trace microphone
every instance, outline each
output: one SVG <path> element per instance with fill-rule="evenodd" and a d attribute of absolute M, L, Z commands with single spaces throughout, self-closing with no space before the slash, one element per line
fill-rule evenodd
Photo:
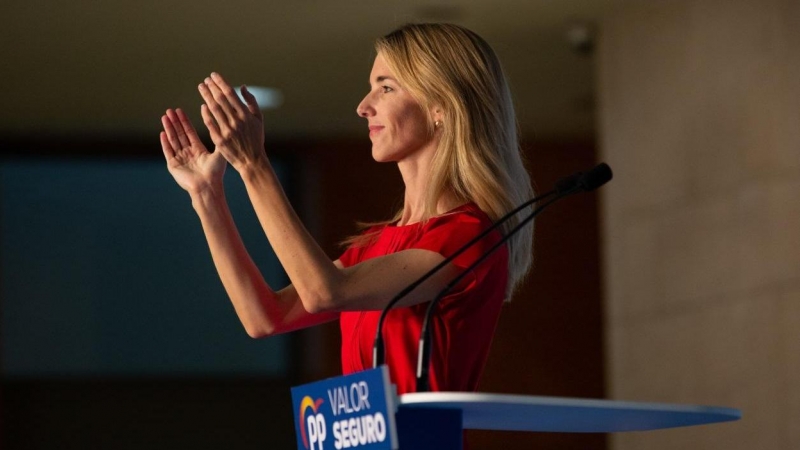
<path fill-rule="evenodd" d="M 613 173 L 607 164 L 601 163 L 585 174 L 580 172 L 558 181 L 553 191 L 557 196 L 537 208 L 512 229 L 485 253 L 453 279 L 446 286 L 429 304 L 421 329 L 418 351 L 417 378 L 417 392 L 426 392 L 430 390 L 430 377 L 429 372 L 431 349 L 429 324 L 436 305 L 443 298 L 465 277 L 476 267 L 489 257 L 492 253 L 503 245 L 514 235 L 529 223 L 548 206 L 563 198 L 577 193 L 592 191 L 603 185 L 612 179 Z M 471 241 L 458 252 L 474 243 Z M 502 223 L 506 217 L 506 215 L 497 222 Z M 524 204 L 532 203 L 535 199 Z M 486 233 L 481 233 L 482 238 Z"/>
<path fill-rule="evenodd" d="M 593 168 L 588 173 L 583 174 L 579 177 L 578 184 L 583 192 L 588 192 L 596 189 L 605 184 L 613 178 L 613 174 L 609 166 L 605 163 L 601 163 Z"/>
<path fill-rule="evenodd" d="M 441 269 L 454 260 L 473 245 L 521 211 L 531 205 L 557 194 L 557 199 L 583 190 L 592 190 L 611 179 L 611 170 L 605 163 L 601 163 L 586 174 L 579 172 L 559 180 L 553 190 L 528 200 L 499 219 L 491 226 L 468 242 L 439 264 L 395 295 L 383 309 L 378 321 L 373 348 L 373 369 L 385 363 L 385 350 L 382 332 L 384 322 L 389 311 L 403 298 Z M 556 200 L 551 201 L 534 211 L 531 216 L 509 233 L 509 236 L 513 235 L 526 221 L 530 221 L 539 211 Z M 608 177 L 599 184 L 596 184 L 605 177 Z M 501 240 L 501 245 L 506 240 Z M 497 247 L 493 247 L 490 253 Z"/>
<path fill-rule="evenodd" d="M 378 322 L 373 347 L 373 368 L 376 368 L 384 363 L 385 359 L 385 350 L 383 339 L 382 330 L 386 315 L 394 306 L 398 302 L 421 284 L 491 232 L 497 228 L 520 211 L 534 203 L 542 200 L 556 194 L 558 190 L 553 190 L 527 201 L 502 217 L 498 221 L 465 244 L 451 255 L 418 279 L 399 292 L 383 309 Z"/>
<path fill-rule="evenodd" d="M 578 172 L 572 175 L 563 178 L 556 182 L 555 189 L 558 193 L 563 193 L 579 186 L 581 191 L 586 192 L 592 191 L 606 183 L 612 179 L 613 174 L 609 166 L 605 163 L 600 163 L 589 171 L 588 173 Z"/>

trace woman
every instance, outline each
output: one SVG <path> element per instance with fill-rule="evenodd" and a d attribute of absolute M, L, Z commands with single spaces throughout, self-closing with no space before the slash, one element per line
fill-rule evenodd
<path fill-rule="evenodd" d="M 376 41 L 376 58 L 369 78 L 370 90 L 356 110 L 367 122 L 375 161 L 397 163 L 405 185 L 404 206 L 391 221 L 373 226 L 352 240 L 350 246 L 338 260 L 331 262 L 300 222 L 284 194 L 265 152 L 262 117 L 254 97 L 242 86 L 243 104 L 221 75 L 213 74 L 198 86 L 205 103 L 200 111 L 216 148 L 208 152 L 182 110 L 168 110 L 162 121 L 161 141 L 169 170 L 181 187 L 188 191 L 203 227 L 217 271 L 243 325 L 251 337 L 264 337 L 339 319 L 342 332 L 342 363 L 345 374 L 371 367 L 371 347 L 379 312 L 397 292 L 430 270 L 512 208 L 533 195 L 520 157 L 515 117 L 508 86 L 496 55 L 484 40 L 469 30 L 449 24 L 419 24 L 405 26 Z M 532 229 L 516 236 L 468 276 L 440 303 L 433 326 L 432 390 L 474 391 L 485 362 L 502 303 L 531 266 Z M 413 392 L 417 340 L 427 301 L 501 237 L 497 231 L 453 261 L 403 299 L 388 316 L 385 327 L 387 363 L 399 393 Z M 222 191 L 222 177 L 227 162 L 241 175 L 264 232 L 293 284 L 277 292 L 268 286 L 249 256 L 237 232 Z M 504 231 L 516 224 L 512 219 Z"/>

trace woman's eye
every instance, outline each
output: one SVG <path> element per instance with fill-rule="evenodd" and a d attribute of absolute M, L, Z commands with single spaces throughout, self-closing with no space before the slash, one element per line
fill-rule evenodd
<path fill-rule="evenodd" d="M 382 89 L 383 93 L 388 93 L 393 91 L 393 88 L 392 88 L 388 86 L 382 86 Z"/>

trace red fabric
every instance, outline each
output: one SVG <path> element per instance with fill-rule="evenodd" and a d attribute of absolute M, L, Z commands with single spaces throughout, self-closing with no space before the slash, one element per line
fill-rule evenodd
<path fill-rule="evenodd" d="M 508 249 L 503 245 L 461 282 L 459 290 L 454 290 L 438 303 L 431 329 L 432 339 L 431 389 L 435 391 L 475 391 L 487 358 L 506 290 L 508 274 Z M 365 246 L 348 248 L 339 260 L 347 268 L 368 259 L 408 249 L 424 249 L 437 252 L 446 258 L 492 224 L 489 218 L 473 204 L 468 204 L 426 222 L 404 226 L 387 225 L 379 229 L 377 238 Z M 397 386 L 398 394 L 414 392 L 418 342 L 422 323 L 429 301 L 415 306 L 394 309 L 388 314 L 384 326 L 386 358 L 392 380 Z M 343 373 L 347 374 L 372 368 L 372 347 L 380 311 L 356 311 L 340 313 Z M 454 260 L 456 266 L 466 268 L 501 238 L 501 233 L 494 231 Z"/>

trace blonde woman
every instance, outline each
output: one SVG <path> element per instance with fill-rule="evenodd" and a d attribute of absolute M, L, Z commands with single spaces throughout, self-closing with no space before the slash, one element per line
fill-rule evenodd
<path fill-rule="evenodd" d="M 487 43 L 476 34 L 459 26 L 444 24 L 407 25 L 376 41 L 376 58 L 369 77 L 369 91 L 357 108 L 357 114 L 366 120 L 375 161 L 396 163 L 405 184 L 403 207 L 392 220 L 374 225 L 350 240 L 350 245 L 338 260 L 331 261 L 306 230 L 286 198 L 264 150 L 264 127 L 256 101 L 243 85 L 244 104 L 220 74 L 213 74 L 197 87 L 204 100 L 201 113 L 215 145 L 213 153 L 206 150 L 182 110 L 168 110 L 162 121 L 161 142 L 170 172 L 181 187 L 188 191 L 203 227 L 218 274 L 249 336 L 264 337 L 339 319 L 341 327 L 343 372 L 350 373 L 372 367 L 372 343 L 380 311 L 397 292 L 430 270 L 512 208 L 532 196 L 529 179 L 520 158 L 515 117 L 509 90 L 497 57 Z M 502 305 L 531 265 L 532 229 L 515 237 L 468 276 L 440 303 L 432 326 L 433 354 L 430 373 L 432 390 L 475 391 L 484 365 Z M 427 303 L 454 277 L 502 237 L 497 231 L 454 260 L 403 299 L 387 317 L 385 327 L 387 365 L 400 394 L 415 391 L 416 344 Z M 222 175 L 228 163 L 240 174 L 267 238 L 293 284 L 279 291 L 268 286 L 247 253 L 229 212 L 222 188 Z"/>

